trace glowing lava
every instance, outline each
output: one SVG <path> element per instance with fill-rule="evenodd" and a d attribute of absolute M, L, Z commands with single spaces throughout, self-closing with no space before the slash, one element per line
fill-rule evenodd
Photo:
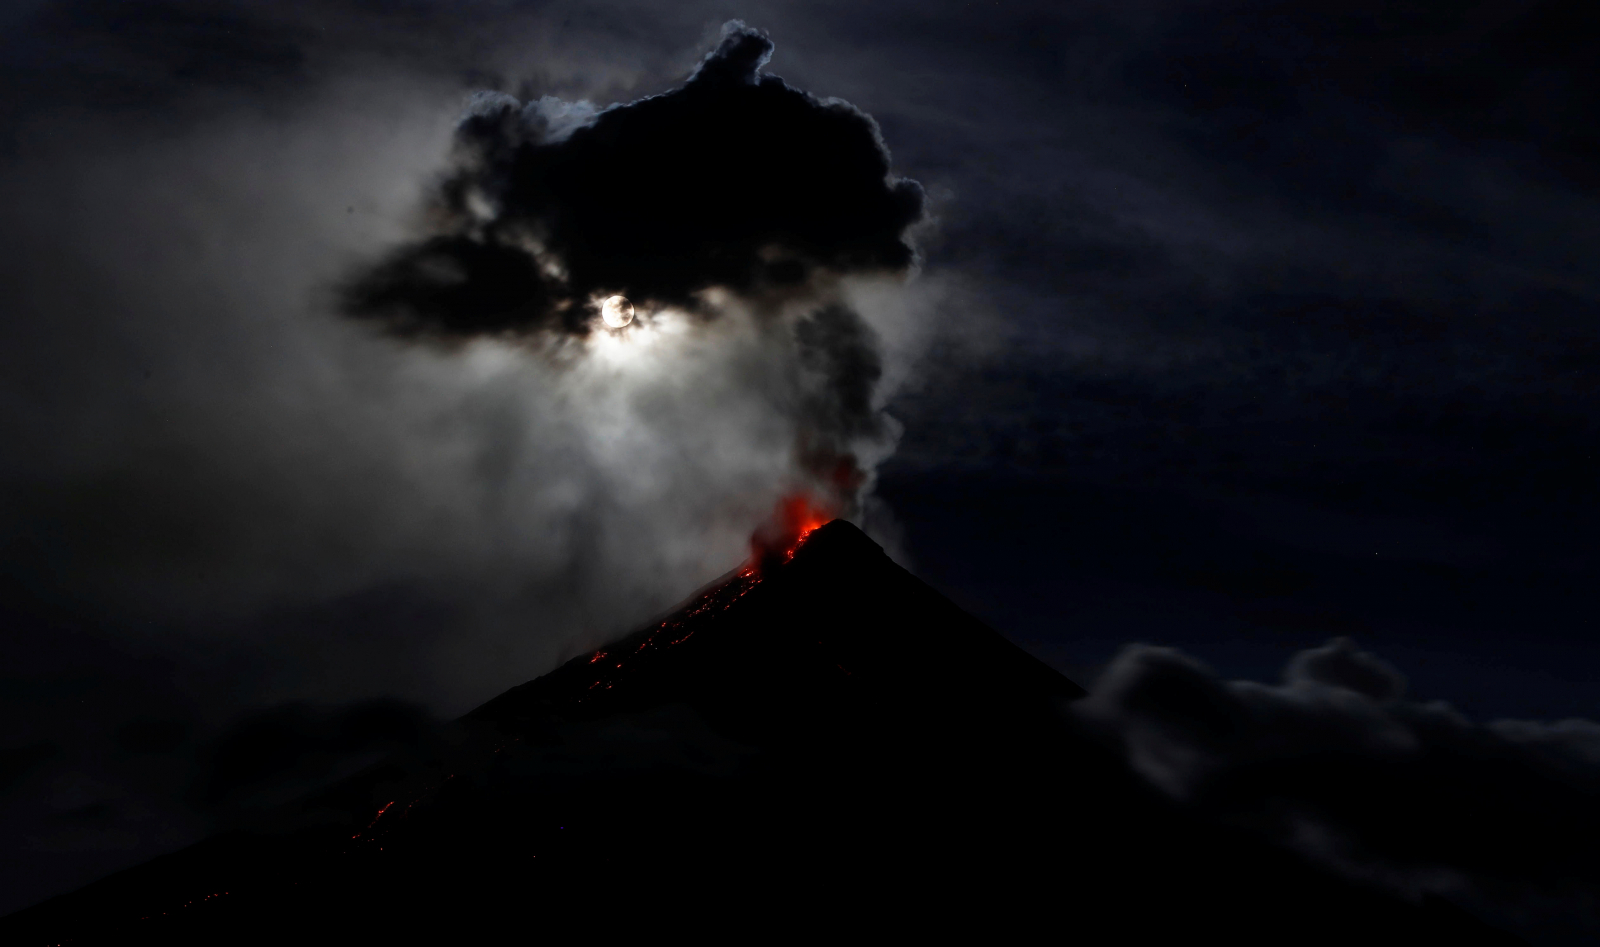
<path fill-rule="evenodd" d="M 745 566 L 731 579 L 703 594 L 679 611 L 654 627 L 628 656 L 628 661 L 616 661 L 612 667 L 600 669 L 597 678 L 587 686 L 586 691 L 611 690 L 621 676 L 637 669 L 641 666 L 633 660 L 642 656 L 646 667 L 653 657 L 649 652 L 660 652 L 684 643 L 695 633 L 695 627 L 703 627 L 703 622 L 725 612 L 757 586 L 761 577 L 755 566 Z M 594 653 L 587 663 L 592 666 L 604 660 L 610 665 L 613 652 L 604 649 Z M 696 620 L 702 623 L 692 627 L 685 627 Z"/>
<path fill-rule="evenodd" d="M 780 500 L 771 518 L 751 536 L 752 559 L 758 569 L 775 563 L 789 561 L 810 533 L 834 519 L 831 510 L 819 504 L 808 494 L 791 494 Z"/>

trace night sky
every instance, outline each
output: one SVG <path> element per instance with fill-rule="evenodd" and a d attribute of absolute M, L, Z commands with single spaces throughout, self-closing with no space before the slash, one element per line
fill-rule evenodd
<path fill-rule="evenodd" d="M 0 15 L 0 259 L 5 311 L 0 327 L 0 676 L 0 911 L 12 910 L 174 848 L 337 774 L 637 626 L 737 563 L 777 498 L 800 485 L 855 520 L 916 575 L 1091 690 L 1106 721 L 1160 656 L 1196 680 L 1315 681 L 1317 661 L 1367 669 L 1354 689 L 1402 718 L 1445 700 L 1465 728 L 1543 747 L 1588 786 L 1600 784 L 1600 653 L 1593 644 L 1600 341 L 1600 133 L 1594 14 L 1578 3 L 1177 2 L 1057 3 L 124 3 L 13 2 Z M 622 288 L 668 315 L 642 320 L 634 347 L 588 327 L 584 299 Z M 729 47 L 735 17 L 775 46 Z"/>

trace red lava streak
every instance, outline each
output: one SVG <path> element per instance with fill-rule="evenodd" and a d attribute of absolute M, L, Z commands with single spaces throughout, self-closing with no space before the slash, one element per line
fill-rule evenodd
<path fill-rule="evenodd" d="M 364 832 L 369 832 L 378 822 L 389 809 L 395 805 L 395 801 L 391 801 L 378 810 L 371 823 L 361 832 L 359 832 L 351 837 L 353 839 L 359 839 Z"/>
<path fill-rule="evenodd" d="M 639 666 L 636 661 L 648 662 L 652 659 L 649 653 L 682 644 L 694 635 L 696 627 L 685 627 L 689 621 L 717 615 L 726 611 L 760 583 L 760 572 L 752 565 L 746 565 L 730 580 L 698 597 L 676 614 L 655 626 L 639 645 L 630 651 L 626 660 L 618 661 L 610 651 L 597 651 L 587 662 L 591 667 L 607 657 L 613 662 L 611 668 L 602 670 L 599 676 L 587 686 L 587 691 L 610 690 L 619 678 Z"/>

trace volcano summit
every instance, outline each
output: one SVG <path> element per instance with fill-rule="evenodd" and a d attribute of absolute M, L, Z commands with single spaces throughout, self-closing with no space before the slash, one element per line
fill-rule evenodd
<path fill-rule="evenodd" d="M 469 936 L 608 937 L 630 932 L 766 939 L 788 936 L 953 936 L 1015 940 L 1046 929 L 1099 941 L 1213 935 L 1254 943 L 1391 942 L 1514 943 L 1443 902 L 1411 903 L 1332 877 L 1231 830 L 1196 821 L 1162 800 L 1071 723 L 1063 709 L 1085 692 L 902 570 L 857 528 L 839 520 L 810 532 L 788 560 L 737 571 L 650 627 L 497 697 L 441 732 L 425 751 L 390 759 L 291 808 L 274 823 L 218 837 L 12 916 L 0 928 L 8 943 L 432 942 Z"/>

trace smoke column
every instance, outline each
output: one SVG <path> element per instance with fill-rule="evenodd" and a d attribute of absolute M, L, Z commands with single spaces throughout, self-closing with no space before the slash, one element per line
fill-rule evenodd
<path fill-rule="evenodd" d="M 775 47 L 765 35 L 734 20 L 688 81 L 671 92 L 604 109 L 545 97 L 526 104 L 504 93 L 480 93 L 458 128 L 452 165 L 431 197 L 426 233 L 352 277 L 344 293 L 345 311 L 402 338 L 447 346 L 480 337 L 512 340 L 556 358 L 583 358 L 586 343 L 609 344 L 596 317 L 597 302 L 617 293 L 656 321 L 698 325 L 745 318 L 779 354 L 773 377 L 758 380 L 761 390 L 793 421 L 793 485 L 835 515 L 855 515 L 871 478 L 861 453 L 886 453 L 892 427 L 874 402 L 883 369 L 877 338 L 841 288 L 846 280 L 904 280 L 917 261 L 907 233 L 925 217 L 922 188 L 891 174 L 888 152 L 872 119 L 845 102 L 815 98 L 762 71 Z"/>

